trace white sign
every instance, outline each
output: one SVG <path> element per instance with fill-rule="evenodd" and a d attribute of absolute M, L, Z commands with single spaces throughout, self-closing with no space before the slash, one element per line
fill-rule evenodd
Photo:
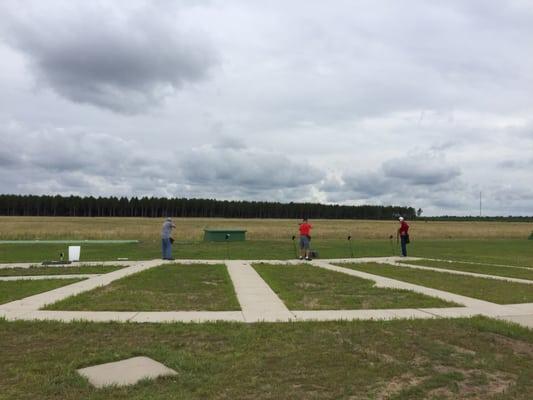
<path fill-rule="evenodd" d="M 75 261 L 79 261 L 80 259 L 81 246 L 70 246 L 69 245 L 68 250 L 69 261 L 73 262 Z"/>

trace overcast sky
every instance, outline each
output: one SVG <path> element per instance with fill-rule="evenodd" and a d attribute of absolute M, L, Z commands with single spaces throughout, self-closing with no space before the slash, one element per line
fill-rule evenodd
<path fill-rule="evenodd" d="M 407 205 L 424 209 L 424 215 L 478 215 L 481 191 L 484 215 L 533 215 L 533 0 L 472 0 L 260 1 L 137 1 L 20 1 L 2 0 L 0 8 L 0 193 L 141 196 L 146 195 L 284 201 L 317 201 L 329 203 Z"/>

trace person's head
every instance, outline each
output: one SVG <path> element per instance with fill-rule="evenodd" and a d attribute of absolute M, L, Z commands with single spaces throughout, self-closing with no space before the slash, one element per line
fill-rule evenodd
<path fill-rule="evenodd" d="M 404 221 L 404 218 L 400 216 L 399 219 L 399 221 L 400 223 Z"/>
<path fill-rule="evenodd" d="M 169 216 L 168 218 L 167 216 L 166 221 L 171 222 L 172 222 L 172 220 Z"/>
<path fill-rule="evenodd" d="M 307 218 L 303 218 L 302 222 L 303 220 L 303 223 L 307 223 L 308 221 L 308 219 Z"/>

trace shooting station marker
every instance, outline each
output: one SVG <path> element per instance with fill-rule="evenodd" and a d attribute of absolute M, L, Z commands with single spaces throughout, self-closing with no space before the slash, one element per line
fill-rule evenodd
<path fill-rule="evenodd" d="M 161 376 L 177 375 L 177 372 L 154 360 L 147 357 L 135 357 L 125 360 L 98 365 L 76 370 L 79 374 L 87 378 L 92 385 L 98 388 L 102 388 L 110 385 L 123 386 L 132 385 L 144 379 L 154 379 Z"/>

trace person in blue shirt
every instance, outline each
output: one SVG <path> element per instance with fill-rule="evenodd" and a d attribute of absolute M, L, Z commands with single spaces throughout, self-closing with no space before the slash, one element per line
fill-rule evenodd
<path fill-rule="evenodd" d="M 172 251 L 171 247 L 173 239 L 171 237 L 172 228 L 176 228 L 176 225 L 173 223 L 171 218 L 166 218 L 162 226 L 161 236 L 162 242 L 162 258 L 165 260 L 173 260 L 172 255 Z"/>

